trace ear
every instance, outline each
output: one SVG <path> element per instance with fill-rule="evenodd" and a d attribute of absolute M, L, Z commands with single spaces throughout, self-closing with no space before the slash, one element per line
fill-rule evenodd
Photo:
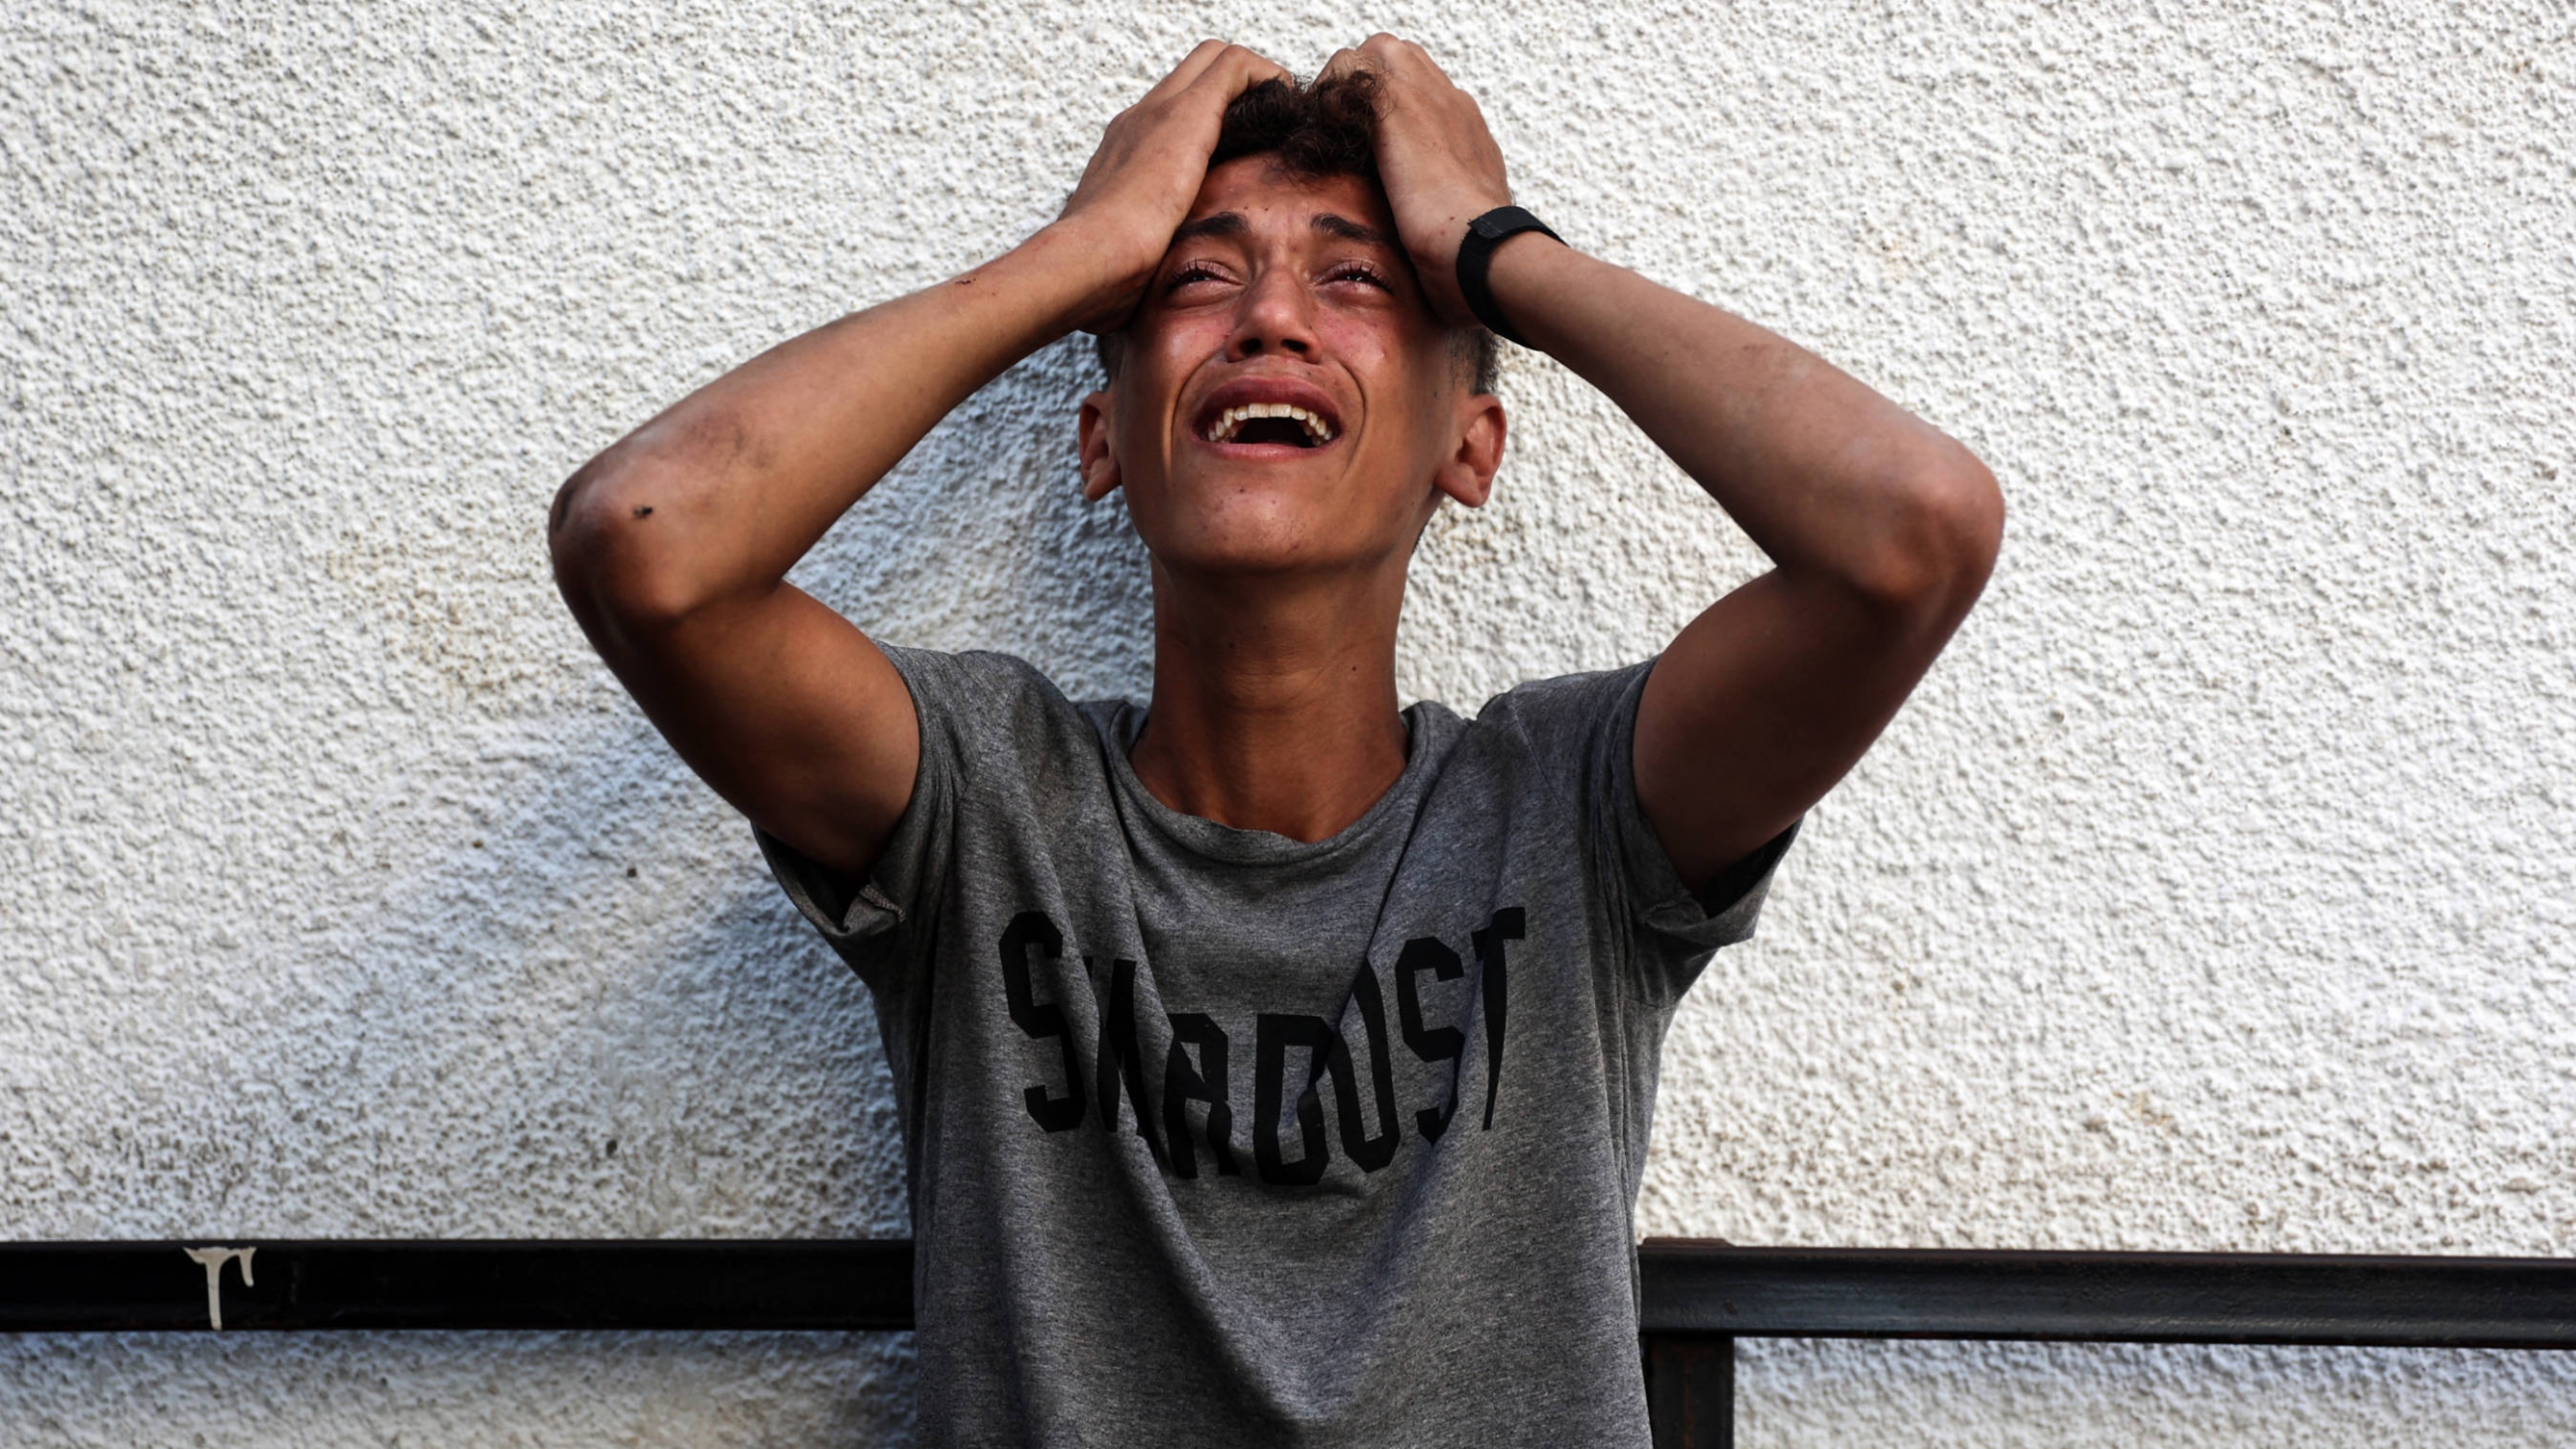
<path fill-rule="evenodd" d="M 1105 390 L 1091 393 L 1082 400 L 1078 416 L 1079 455 L 1084 499 L 1096 502 L 1118 488 L 1121 482 L 1115 457 L 1109 445 L 1111 394 Z"/>
<path fill-rule="evenodd" d="M 1506 415 L 1500 400 L 1489 394 L 1464 396 L 1458 403 L 1456 445 L 1434 475 L 1434 486 L 1443 494 L 1469 508 L 1479 507 L 1487 500 L 1504 451 L 1507 429 Z"/>

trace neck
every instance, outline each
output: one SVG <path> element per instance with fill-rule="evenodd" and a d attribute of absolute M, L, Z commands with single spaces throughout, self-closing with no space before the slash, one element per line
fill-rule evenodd
<path fill-rule="evenodd" d="M 1329 838 L 1365 814 L 1403 772 L 1408 744 L 1394 685 L 1394 642 L 1404 583 L 1400 559 L 1395 568 L 1361 578 L 1194 579 L 1154 567 L 1155 683 L 1145 731 L 1130 755 L 1138 779 L 1162 803 L 1181 813 L 1308 842 Z"/>

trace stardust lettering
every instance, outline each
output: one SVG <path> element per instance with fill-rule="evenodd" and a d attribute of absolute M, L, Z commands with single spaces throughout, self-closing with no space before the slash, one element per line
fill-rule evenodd
<path fill-rule="evenodd" d="M 1376 965 L 1363 960 L 1353 977 L 1339 1024 L 1305 1013 L 1260 1012 L 1251 1021 L 1251 1110 L 1248 1124 L 1235 1109 L 1245 1055 L 1224 1025 L 1205 1012 L 1159 1012 L 1148 972 L 1127 958 L 1068 957 L 1064 933 L 1043 911 L 1015 917 L 998 942 L 1007 1015 L 1036 1051 L 1021 1102 L 1040 1131 L 1056 1135 L 1090 1122 L 1106 1134 L 1134 1133 L 1157 1166 L 1174 1178 L 1253 1177 L 1266 1184 L 1291 1187 L 1320 1183 L 1336 1153 L 1368 1174 L 1393 1163 L 1408 1131 L 1427 1145 L 1441 1140 L 1465 1100 L 1470 1018 L 1480 1019 L 1484 1051 L 1480 1132 L 1496 1125 L 1507 1024 L 1510 943 L 1526 939 L 1525 912 L 1503 909 L 1468 934 L 1468 955 L 1429 935 L 1405 941 L 1391 970 L 1396 1019 L 1390 1032 L 1385 984 Z M 1073 1003 L 1062 996 L 1078 978 L 1091 986 L 1089 1043 L 1077 1040 Z M 1399 1080 L 1430 1088 L 1404 1102 Z M 1321 1096 L 1327 1079 L 1334 1099 L 1329 1116 Z M 1080 979 L 1064 967 L 1079 958 Z"/>

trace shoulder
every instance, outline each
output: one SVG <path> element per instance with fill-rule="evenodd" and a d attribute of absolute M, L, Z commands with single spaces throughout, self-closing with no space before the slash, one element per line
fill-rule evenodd
<path fill-rule="evenodd" d="M 1018 656 L 992 651 L 951 652 L 881 645 L 912 694 L 926 752 L 936 750 L 973 763 L 988 764 L 1003 756 L 1059 755 L 1069 749 L 1087 747 L 1095 733 L 1083 707 L 1077 705 L 1040 669 Z"/>
<path fill-rule="evenodd" d="M 1525 682 L 1487 700 L 1469 728 L 1469 734 L 1539 752 L 1591 744 L 1632 716 L 1652 659 L 1613 670 L 1570 674 Z"/>
<path fill-rule="evenodd" d="M 953 652 L 888 645 L 879 646 L 904 680 L 926 722 L 934 712 L 991 720 L 1021 715 L 1079 717 L 1080 711 L 1047 675 L 1027 661 L 1011 654 L 980 650 Z"/>
<path fill-rule="evenodd" d="M 1438 771 L 1453 793 L 1473 781 L 1514 800 L 1516 812 L 1549 802 L 1568 803 L 1602 798 L 1625 784 L 1637 699 L 1650 663 L 1641 663 L 1614 670 L 1563 675 L 1524 682 L 1486 700 L 1457 731 Z"/>
<path fill-rule="evenodd" d="M 882 644 L 880 648 L 916 695 L 996 704 L 1025 702 L 1043 706 L 1065 699 L 1046 674 L 1022 658 L 1001 652 L 981 650 L 956 652 Z"/>

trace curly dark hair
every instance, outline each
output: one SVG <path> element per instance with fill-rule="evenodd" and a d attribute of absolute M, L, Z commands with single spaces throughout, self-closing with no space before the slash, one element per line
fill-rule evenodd
<path fill-rule="evenodd" d="M 1376 159 L 1377 77 L 1364 71 L 1355 71 L 1299 86 L 1276 78 L 1252 86 L 1228 105 L 1209 167 L 1249 156 L 1269 156 L 1282 174 L 1298 180 L 1348 175 L 1378 182 Z M 1461 360 L 1471 364 L 1473 392 L 1487 395 L 1495 391 L 1499 348 L 1493 333 L 1472 325 L 1457 334 Z M 1124 332 L 1107 332 L 1095 337 L 1096 351 L 1105 373 L 1115 379 L 1123 352 Z"/>
<path fill-rule="evenodd" d="M 1302 89 L 1282 79 L 1265 80 L 1249 88 L 1229 105 L 1209 165 L 1213 167 L 1247 156 L 1269 155 L 1283 174 L 1300 179 L 1350 175 L 1376 181 L 1375 138 L 1378 81 L 1372 73 L 1357 71 L 1318 80 Z"/>

